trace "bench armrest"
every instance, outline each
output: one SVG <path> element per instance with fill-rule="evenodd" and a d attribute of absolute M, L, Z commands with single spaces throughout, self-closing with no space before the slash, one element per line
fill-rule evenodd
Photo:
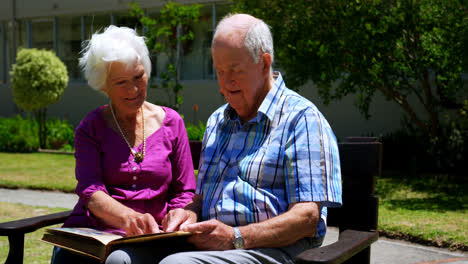
<path fill-rule="evenodd" d="M 32 232 L 40 228 L 56 224 L 63 223 L 66 219 L 71 213 L 71 210 L 62 212 L 51 214 L 35 217 L 22 219 L 8 222 L 0 223 L 0 236 L 9 236 L 19 234 L 24 234 Z"/>
<path fill-rule="evenodd" d="M 297 256 L 296 263 L 318 263 L 337 264 L 342 263 L 369 246 L 378 239 L 378 232 L 372 232 L 353 230 L 348 229 L 340 233 L 338 241 L 329 245 L 317 248 L 310 249 L 303 252 Z"/>

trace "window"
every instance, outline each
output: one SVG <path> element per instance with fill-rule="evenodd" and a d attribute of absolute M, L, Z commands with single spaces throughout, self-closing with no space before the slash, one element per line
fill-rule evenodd
<path fill-rule="evenodd" d="M 109 14 L 103 15 L 105 14 L 102 14 L 98 15 L 90 15 L 85 17 L 85 33 L 86 39 L 90 39 L 93 33 L 99 32 L 102 33 L 104 29 L 110 25 L 111 25 L 111 17 Z"/>
<path fill-rule="evenodd" d="M 45 18 L 43 19 L 37 19 L 31 21 L 31 36 L 32 48 L 51 50 L 54 50 L 54 22 L 53 18 Z"/>
<path fill-rule="evenodd" d="M 206 6 L 201 9 L 201 15 L 197 23 L 194 24 L 191 28 L 194 34 L 194 39 L 183 45 L 184 49 L 184 53 L 181 70 L 181 79 L 185 80 L 189 80 L 212 79 L 213 77 L 212 63 L 211 50 L 210 50 L 213 31 L 212 25 L 211 6 Z"/>
<path fill-rule="evenodd" d="M 4 56 L 2 60 L 5 61 L 4 67 L 3 71 L 5 75 L 3 77 L 3 82 L 7 83 L 9 79 L 9 72 L 11 65 L 14 61 L 14 53 L 16 56 L 16 52 L 13 50 L 12 41 L 12 25 L 11 21 L 9 21 L 2 24 L 4 25 L 3 30 L 5 38 L 4 47 L 4 52 L 5 50 Z"/>
<path fill-rule="evenodd" d="M 6 83 L 6 35 L 6 28 L 4 23 L 0 23 L 0 85 Z"/>
<path fill-rule="evenodd" d="M 28 45 L 27 33 L 28 21 L 26 20 L 18 20 L 15 26 L 15 37 L 16 41 L 15 42 L 16 46 L 16 50 L 18 51 L 22 48 L 30 48 L 30 45 Z"/>
<path fill-rule="evenodd" d="M 76 16 L 74 17 L 61 17 L 57 18 L 58 36 L 57 55 L 65 65 L 66 65 L 70 80 L 77 80 L 81 79 L 81 75 L 80 70 L 78 64 L 78 59 L 80 55 L 81 47 L 81 16 Z"/>
<path fill-rule="evenodd" d="M 217 5 L 213 4 L 204 6 L 200 11 L 201 16 L 196 24 L 192 28 L 194 35 L 194 40 L 185 47 L 181 71 L 181 79 L 186 80 L 214 79 L 216 78 L 213 67 L 213 63 L 211 53 L 211 43 L 214 30 L 213 26 L 213 14 L 215 17 L 216 23 L 230 11 L 229 5 Z"/>
<path fill-rule="evenodd" d="M 142 28 L 141 24 L 137 18 L 130 16 L 129 11 L 125 11 L 127 12 L 121 12 L 113 13 L 114 21 L 114 25 L 117 26 L 121 27 L 123 26 L 128 27 L 134 29 L 136 29 L 140 35 L 142 34 L 141 29 Z"/>

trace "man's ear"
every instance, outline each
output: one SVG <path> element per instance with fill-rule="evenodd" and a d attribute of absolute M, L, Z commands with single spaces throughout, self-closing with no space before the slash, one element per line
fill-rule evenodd
<path fill-rule="evenodd" d="M 272 63 L 271 56 L 269 53 L 264 53 L 260 56 L 262 56 L 263 68 L 262 70 L 264 74 L 268 74 L 270 73 L 271 63 Z"/>

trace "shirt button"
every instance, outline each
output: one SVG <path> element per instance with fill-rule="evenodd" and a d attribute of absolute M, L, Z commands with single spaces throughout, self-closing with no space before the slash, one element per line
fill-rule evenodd
<path fill-rule="evenodd" d="M 137 169 L 136 165 L 134 168 L 133 166 L 133 170 L 136 171 Z"/>
<path fill-rule="evenodd" d="M 136 186 L 135 183 L 134 185 L 133 183 L 132 188 L 134 188 L 135 190 Z"/>
<path fill-rule="evenodd" d="M 133 180 L 137 180 L 137 176 L 133 176 Z"/>

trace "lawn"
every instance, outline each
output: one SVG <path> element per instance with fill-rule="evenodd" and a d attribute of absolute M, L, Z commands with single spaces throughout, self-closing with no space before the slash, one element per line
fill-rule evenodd
<path fill-rule="evenodd" d="M 39 263 L 41 264 L 50 263 L 50 258 L 52 254 L 52 246 L 48 244 L 39 241 L 44 232 L 44 229 L 40 229 L 36 231 L 25 235 L 25 242 L 24 263 Z M 67 209 L 57 208 L 37 207 L 0 202 L 0 222 L 4 222 L 22 218 L 36 216 L 68 210 Z M 6 237 L 0 236 L 0 263 L 4 263 L 7 257 L 9 248 L 8 238 Z"/>
<path fill-rule="evenodd" d="M 76 185 L 76 180 L 74 174 L 75 159 L 73 155 L 42 153 L 0 153 L 0 159 L 3 163 L 0 167 L 0 186 L 10 188 L 22 188 L 39 189 L 58 190 L 66 192 L 73 192 Z"/>
<path fill-rule="evenodd" d="M 389 172 L 384 172 L 382 176 L 378 179 L 376 185 L 376 192 L 380 199 L 379 210 L 379 230 L 382 235 L 398 238 L 435 246 L 441 246 L 468 251 L 468 183 L 451 183 L 444 177 L 432 175 L 423 175 L 416 179 L 402 177 L 401 173 Z"/>
<path fill-rule="evenodd" d="M 468 251 L 468 183 L 452 183 L 444 177 L 431 175 L 421 176 L 417 179 L 407 177 L 401 173 L 384 171 L 382 176 L 377 179 L 376 192 L 380 199 L 379 214 L 379 230 L 382 235 L 430 245 L 440 246 Z M 0 153 L 0 159 L 4 162 L 0 169 L 0 187 L 47 189 L 60 190 L 69 192 L 73 191 L 76 184 L 74 176 L 74 159 L 72 155 L 49 154 L 45 153 L 21 154 Z M 0 213 L 3 213 L 3 205 Z"/>

